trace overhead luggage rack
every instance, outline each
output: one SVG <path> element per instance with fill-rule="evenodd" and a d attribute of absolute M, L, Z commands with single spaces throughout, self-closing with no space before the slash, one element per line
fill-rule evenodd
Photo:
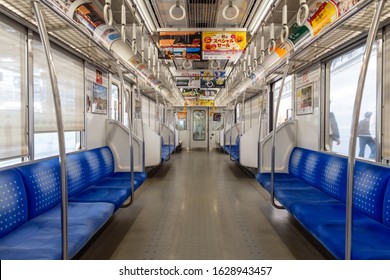
<path fill-rule="evenodd" d="M 307 42 L 299 45 L 293 50 L 271 66 L 266 72 L 266 77 L 279 71 L 285 64 L 288 58 L 291 62 L 292 66 L 289 72 L 294 73 L 309 66 L 316 62 L 320 61 L 327 56 L 337 50 L 348 42 L 354 41 L 364 37 L 368 32 L 368 27 L 372 19 L 372 16 L 376 7 L 376 1 L 363 0 L 339 19 L 322 30 L 318 35 Z M 390 19 L 390 3 L 386 2 L 382 14 L 380 21 L 380 26 L 382 26 Z"/>
<path fill-rule="evenodd" d="M 64 44 L 71 50 L 76 52 L 87 59 L 86 60 L 95 64 L 105 69 L 116 69 L 116 59 L 111 53 L 92 37 L 88 31 L 82 26 L 77 24 L 71 19 L 63 15 L 51 1 L 41 1 L 44 5 L 41 6 L 42 13 L 45 19 L 47 29 L 51 39 L 54 39 L 54 42 Z M 0 11 L 21 23 L 35 30 L 36 20 L 32 10 L 30 1 L 0 0 Z M 126 69 L 130 72 L 133 73 L 131 69 Z"/>

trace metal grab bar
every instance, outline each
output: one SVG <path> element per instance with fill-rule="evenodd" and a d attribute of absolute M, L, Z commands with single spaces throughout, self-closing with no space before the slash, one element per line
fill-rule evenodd
<path fill-rule="evenodd" d="M 49 70 L 51 83 L 52 86 L 55 109 L 59 147 L 60 172 L 61 180 L 61 219 L 62 241 L 62 256 L 64 260 L 68 260 L 68 194 L 67 187 L 66 164 L 65 142 L 63 122 L 62 116 L 61 99 L 59 92 L 57 76 L 54 63 L 47 31 L 43 17 L 40 8 L 38 0 L 31 0 L 34 11 L 35 14 L 40 35 L 45 52 Z"/>
<path fill-rule="evenodd" d="M 143 123 L 142 105 L 142 100 L 140 90 L 139 83 L 139 79 L 137 76 L 136 80 L 137 84 L 136 83 L 136 88 L 138 93 L 138 97 L 139 95 L 141 99 L 141 130 L 143 145 L 143 172 L 145 172 L 145 135 Z"/>
<path fill-rule="evenodd" d="M 350 135 L 350 142 L 348 158 L 347 192 L 346 197 L 346 226 L 345 235 L 346 239 L 345 248 L 345 260 L 351 260 L 352 227 L 353 215 L 352 217 L 353 195 L 353 181 L 356 153 L 357 132 L 360 112 L 366 75 L 368 69 L 368 65 L 372 48 L 372 46 L 376 36 L 382 10 L 384 4 L 384 0 L 378 0 L 377 6 L 371 25 L 367 39 L 366 46 L 363 58 L 363 62 L 360 73 L 358 83 L 355 99 L 353 113 L 351 130 Z"/>
<path fill-rule="evenodd" d="M 236 97 L 234 105 L 232 112 L 231 124 L 230 135 L 230 142 L 229 147 L 230 145 L 230 149 L 229 152 L 230 150 L 229 156 L 232 161 L 234 161 L 234 159 L 232 157 L 232 134 L 233 130 L 234 116 L 236 114 L 234 114 L 237 104 L 237 97 Z"/>
<path fill-rule="evenodd" d="M 283 75 L 282 82 L 279 91 L 276 109 L 275 111 L 273 123 L 272 140 L 271 162 L 271 179 L 270 183 L 271 201 L 272 206 L 278 209 L 284 209 L 284 207 L 282 206 L 276 205 L 274 198 L 274 184 L 275 162 L 275 149 L 276 131 L 278 114 L 282 95 L 283 90 L 285 81 L 289 68 L 289 62 L 287 59 L 285 69 Z"/>
<path fill-rule="evenodd" d="M 262 99 L 260 107 L 259 118 L 259 127 L 258 140 L 258 144 L 257 161 L 258 165 L 257 172 L 260 173 L 261 171 L 261 162 L 260 153 L 261 137 L 262 125 L 262 121 L 264 114 L 264 109 L 265 99 L 267 88 L 267 84 L 265 78 L 264 81 L 264 87 L 262 95 Z"/>
<path fill-rule="evenodd" d="M 134 186 L 134 161 L 133 136 L 133 132 L 131 118 L 131 114 L 127 114 L 129 126 L 129 136 L 130 156 L 130 161 L 131 191 L 132 192 L 130 201 L 127 205 L 123 205 L 126 207 L 132 204 L 134 200 L 135 193 Z M 125 83 L 120 63 L 121 62 L 117 61 L 117 67 L 119 76 L 124 94 L 126 103 L 126 108 L 130 113 L 130 97 L 127 93 L 125 89 Z"/>
<path fill-rule="evenodd" d="M 245 134 L 245 102 L 246 92 L 245 90 L 243 94 L 242 105 L 242 112 L 240 116 L 240 136 L 244 134 L 243 133 Z"/>

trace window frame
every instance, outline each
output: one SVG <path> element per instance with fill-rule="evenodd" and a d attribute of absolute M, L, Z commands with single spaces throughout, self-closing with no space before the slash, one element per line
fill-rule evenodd
<path fill-rule="evenodd" d="M 321 130 L 322 134 L 321 135 L 320 147 L 323 152 L 336 153 L 341 155 L 348 156 L 347 154 L 338 153 L 330 150 L 329 141 L 329 127 L 330 105 L 330 71 L 331 63 L 337 58 L 364 46 L 366 42 L 365 38 L 358 40 L 331 54 L 321 61 L 321 90 L 320 94 L 321 98 L 321 108 L 322 114 L 320 114 L 323 118 L 320 122 Z M 379 162 L 383 161 L 382 156 L 382 120 L 383 110 L 382 106 L 383 92 L 384 92 L 383 87 L 384 53 L 384 42 L 383 29 L 379 29 L 374 43 L 377 43 L 377 58 L 376 63 L 377 67 L 376 72 L 376 120 L 375 118 L 376 126 L 376 130 L 375 134 L 376 138 L 376 155 L 375 162 Z M 372 162 L 372 160 L 365 158 L 359 158 L 359 160 L 369 161 Z"/>

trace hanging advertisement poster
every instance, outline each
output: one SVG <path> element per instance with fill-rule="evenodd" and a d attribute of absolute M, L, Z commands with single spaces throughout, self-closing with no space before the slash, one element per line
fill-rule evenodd
<path fill-rule="evenodd" d="M 92 100 L 92 113 L 103 114 L 107 114 L 107 88 L 95 83 L 93 83 Z"/>
<path fill-rule="evenodd" d="M 213 32 L 202 32 L 202 55 L 203 59 L 207 60 L 220 59 L 238 59 L 246 48 L 246 31 L 217 31 Z"/>
<path fill-rule="evenodd" d="M 181 90 L 182 92 L 182 96 L 186 98 L 189 97 L 196 97 L 198 96 L 198 92 L 196 90 L 189 88 L 185 88 Z"/>
<path fill-rule="evenodd" d="M 216 90 L 204 90 L 200 89 L 199 91 L 198 89 L 198 99 L 207 100 L 214 100 L 216 96 L 217 92 Z"/>
<path fill-rule="evenodd" d="M 214 105 L 214 100 L 197 100 L 196 98 L 190 99 L 191 98 L 186 98 L 185 101 L 187 104 L 187 106 L 202 106 L 213 107 Z"/>
<path fill-rule="evenodd" d="M 272 55 L 276 59 L 284 57 L 290 50 L 298 47 L 306 42 L 310 39 L 317 36 L 323 30 L 329 27 L 329 25 L 337 20 L 341 16 L 349 10 L 361 0 L 312 0 L 309 5 L 309 15 L 307 20 L 301 27 L 295 22 L 290 28 L 290 34 L 285 43 L 281 43 L 278 39 L 275 51 Z"/>
<path fill-rule="evenodd" d="M 312 114 L 313 112 L 313 84 L 309 84 L 301 87 L 297 89 L 296 108 L 297 115 Z"/>
<path fill-rule="evenodd" d="M 208 89 L 213 88 L 224 88 L 225 86 L 225 72 L 223 71 L 201 71 L 200 88 L 204 88 Z"/>
<path fill-rule="evenodd" d="M 200 81 L 199 77 L 177 77 L 176 80 L 176 86 L 180 88 L 199 88 L 200 86 Z"/>
<path fill-rule="evenodd" d="M 161 51 L 159 54 L 159 59 L 176 59 L 201 60 L 201 32 L 187 31 L 163 31 L 159 33 L 159 47 Z"/>

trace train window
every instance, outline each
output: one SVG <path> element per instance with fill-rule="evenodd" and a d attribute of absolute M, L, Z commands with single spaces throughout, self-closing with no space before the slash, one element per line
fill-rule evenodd
<path fill-rule="evenodd" d="M 120 119 L 120 106 L 119 97 L 120 99 L 119 87 L 117 84 L 113 83 L 111 85 L 111 93 L 110 112 L 110 117 L 111 119 L 119 121 Z"/>
<path fill-rule="evenodd" d="M 219 113 L 213 113 L 212 124 L 212 131 L 215 131 L 223 129 L 223 122 L 222 113 L 218 112 Z"/>
<path fill-rule="evenodd" d="M 206 111 L 204 110 L 194 110 L 193 113 L 193 130 L 192 128 L 193 140 L 196 141 L 205 141 L 206 139 L 206 124 L 207 126 L 206 120 L 207 116 L 206 115 Z"/>
<path fill-rule="evenodd" d="M 26 82 L 26 36 L 23 31 L 16 28 L 3 22 L 0 22 L 0 37 L 2 38 L 0 56 L 0 96 L 1 100 L 0 105 L 0 158 L 2 166 L 12 164 L 16 162 L 20 162 L 20 159 L 14 159 L 12 158 L 21 157 L 27 155 L 28 150 L 27 145 L 27 130 L 26 101 L 27 97 Z"/>
<path fill-rule="evenodd" d="M 54 48 L 52 48 L 54 63 L 57 70 L 58 84 L 61 100 L 64 129 L 66 132 L 66 143 L 67 151 L 72 151 L 81 148 L 80 140 L 80 136 L 84 129 L 84 72 L 82 59 L 81 60 Z M 57 129 L 51 83 L 45 54 L 42 45 L 39 41 L 33 40 L 33 69 L 34 91 L 34 141 L 35 153 L 34 158 L 39 158 L 45 156 L 50 156 L 58 154 L 58 147 L 57 136 L 55 132 Z"/>
<path fill-rule="evenodd" d="M 361 67 L 364 50 L 363 46 L 335 58 L 328 64 L 329 70 L 329 120 L 327 123 L 329 131 L 328 145 L 329 149 L 335 152 L 343 154 L 348 154 L 350 133 L 354 102 L 352 102 L 355 98 L 357 87 L 358 79 Z M 370 159 L 375 159 L 376 155 L 376 145 L 375 141 L 376 130 L 377 78 L 376 72 L 377 64 L 377 44 L 374 44 L 369 63 L 361 108 L 359 126 L 357 146 L 357 156 Z"/>
<path fill-rule="evenodd" d="M 58 135 L 56 131 L 51 133 L 35 133 L 34 137 L 34 141 L 35 159 L 43 158 L 48 157 L 59 154 Z M 80 149 L 80 132 L 70 131 L 72 132 L 65 132 L 65 148 L 66 152 L 71 152 Z"/>
<path fill-rule="evenodd" d="M 123 123 L 127 128 L 128 126 L 128 114 L 127 105 L 125 97 L 123 97 L 123 113 L 124 111 L 123 118 Z M 130 96 L 129 91 L 130 90 L 126 89 L 126 93 L 130 98 L 131 94 Z M 131 108 L 130 109 L 131 111 Z"/>
<path fill-rule="evenodd" d="M 285 82 L 282 94 L 279 110 L 277 122 L 277 126 L 288 120 L 291 116 L 290 112 L 292 108 L 292 80 L 291 76 L 287 76 L 285 80 Z M 279 90 L 281 85 L 282 80 L 278 80 L 272 85 L 273 89 L 272 91 L 273 93 L 274 99 L 274 107 L 273 105 L 274 110 L 276 109 L 277 99 L 279 94 Z"/>

